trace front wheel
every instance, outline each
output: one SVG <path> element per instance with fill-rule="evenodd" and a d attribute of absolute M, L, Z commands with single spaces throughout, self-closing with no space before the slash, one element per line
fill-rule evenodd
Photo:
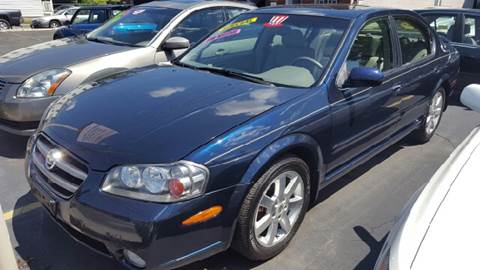
<path fill-rule="evenodd" d="M 251 260 L 265 260 L 273 257 L 284 250 L 298 229 L 304 218 L 310 199 L 310 186 L 309 169 L 306 163 L 302 160 L 296 157 L 288 157 L 272 165 L 258 180 L 250 190 L 243 203 L 240 212 L 234 244 L 234 248 L 240 253 Z"/>
<path fill-rule="evenodd" d="M 50 28 L 56 28 L 60 27 L 60 22 L 55 20 L 54 20 L 50 22 L 49 25 Z"/>
<path fill-rule="evenodd" d="M 444 109 L 446 101 L 446 94 L 444 89 L 440 87 L 436 92 L 431 99 L 423 124 L 416 130 L 410 136 L 413 141 L 417 143 L 425 143 L 429 141 L 437 129 L 443 114 Z"/>
<path fill-rule="evenodd" d="M 6 30 L 11 28 L 11 27 L 10 23 L 6 20 L 2 19 L 0 19 L 0 30 Z"/>

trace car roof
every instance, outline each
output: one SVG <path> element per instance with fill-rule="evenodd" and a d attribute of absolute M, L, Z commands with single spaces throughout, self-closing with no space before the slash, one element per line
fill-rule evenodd
<path fill-rule="evenodd" d="M 194 0 L 176 0 L 172 1 L 168 0 L 166 1 L 154 1 L 139 5 L 136 7 L 157 7 L 170 8 L 182 10 L 188 9 L 192 7 L 205 6 L 234 6 L 255 7 L 246 3 L 231 1 L 216 1 Z"/>
<path fill-rule="evenodd" d="M 123 8 L 127 8 L 132 7 L 129 5 L 99 5 L 95 6 L 78 6 L 79 9 L 108 9 Z"/>
<path fill-rule="evenodd" d="M 360 5 L 345 5 L 341 4 L 331 5 L 293 5 L 275 6 L 262 8 L 254 12 L 281 14 L 301 15 L 322 16 L 344 18 L 350 19 L 354 19 L 360 16 L 383 11 L 395 11 L 396 9 L 377 7 L 372 7 Z"/>
<path fill-rule="evenodd" d="M 432 8 L 416 9 L 415 11 L 420 13 L 433 12 L 440 12 L 459 13 L 479 13 L 480 15 L 480 10 L 476 9 L 462 8 L 457 8 L 439 7 L 430 7 Z"/>

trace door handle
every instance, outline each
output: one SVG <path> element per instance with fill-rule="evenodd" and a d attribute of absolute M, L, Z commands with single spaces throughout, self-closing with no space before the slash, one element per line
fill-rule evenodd
<path fill-rule="evenodd" d="M 393 87 L 393 93 L 396 95 L 400 93 L 402 89 L 402 85 L 396 85 L 394 86 Z"/>

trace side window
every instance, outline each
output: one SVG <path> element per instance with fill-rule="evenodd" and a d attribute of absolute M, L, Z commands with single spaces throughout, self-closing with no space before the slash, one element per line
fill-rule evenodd
<path fill-rule="evenodd" d="M 239 8 L 230 7 L 226 7 L 225 10 L 226 10 L 227 20 L 229 20 L 233 18 L 242 13 L 247 11 L 247 9 Z"/>
<path fill-rule="evenodd" d="M 358 34 L 347 59 L 347 68 L 349 72 L 356 67 L 367 67 L 376 68 L 381 71 L 385 71 L 393 68 L 393 54 L 390 30 L 387 17 L 380 19 L 376 19 L 369 22 L 362 28 Z"/>
<path fill-rule="evenodd" d="M 74 15 L 74 14 L 76 11 L 76 9 L 71 9 L 67 10 L 64 14 L 64 15 L 69 16 Z"/>
<path fill-rule="evenodd" d="M 224 15 L 223 8 L 210 8 L 207 9 L 196 11 L 191 14 L 176 26 L 173 30 L 170 36 L 178 36 L 186 38 L 193 44 L 197 43 L 201 39 L 224 23 L 225 19 Z"/>
<path fill-rule="evenodd" d="M 429 33 L 427 27 L 420 24 L 410 19 L 406 18 L 395 18 L 402 56 L 402 63 L 404 64 L 419 61 L 425 58 L 431 54 L 431 49 L 430 38 Z"/>
<path fill-rule="evenodd" d="M 455 41 L 455 28 L 457 16 L 455 15 L 427 15 L 429 16 L 425 16 L 425 19 L 430 25 L 439 35 L 444 37 L 451 41 Z"/>
<path fill-rule="evenodd" d="M 480 32 L 479 34 L 480 26 L 480 17 L 468 16 L 469 15 L 465 16 L 464 32 L 462 36 L 462 43 L 470 45 L 479 46 L 480 42 Z"/>
<path fill-rule="evenodd" d="M 96 10 L 92 10 L 90 17 L 90 23 L 94 24 L 98 23 L 102 23 L 106 21 L 108 19 L 107 12 L 106 10 L 102 9 L 94 9 Z"/>
<path fill-rule="evenodd" d="M 87 23 L 89 18 L 90 10 L 86 9 L 82 9 L 77 12 L 75 17 L 72 22 L 72 24 L 78 24 Z"/>

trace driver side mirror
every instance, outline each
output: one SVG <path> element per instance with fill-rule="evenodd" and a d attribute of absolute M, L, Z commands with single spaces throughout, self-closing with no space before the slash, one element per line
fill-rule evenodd
<path fill-rule="evenodd" d="M 64 22 L 64 25 L 67 26 L 72 24 L 70 20 L 68 20 Z"/>
<path fill-rule="evenodd" d="M 168 51 L 184 49 L 188 49 L 190 47 L 190 43 L 189 40 L 183 37 L 172 37 L 168 39 L 167 39 L 164 44 L 163 43 L 162 49 Z"/>
<path fill-rule="evenodd" d="M 369 87 L 376 86 L 382 83 L 384 79 L 384 73 L 379 70 L 375 68 L 365 67 L 356 67 L 351 70 L 350 75 L 346 83 L 345 87 Z"/>

